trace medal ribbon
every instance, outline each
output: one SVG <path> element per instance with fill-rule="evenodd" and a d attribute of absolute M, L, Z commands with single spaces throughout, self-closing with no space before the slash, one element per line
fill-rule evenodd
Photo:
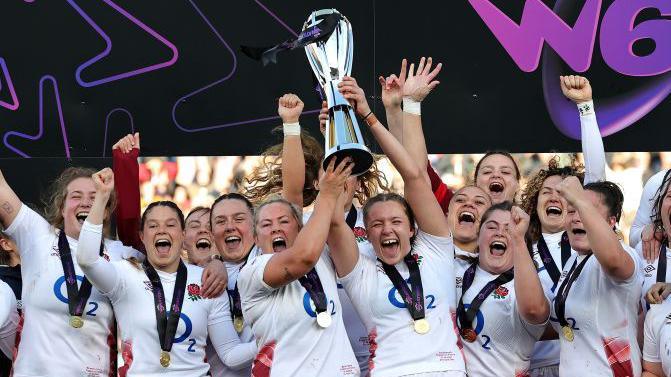
<path fill-rule="evenodd" d="M 556 264 L 542 235 L 537 244 L 539 254 L 547 271 L 555 285 L 556 285 L 559 280 L 561 273 L 561 269 Z M 565 231 L 560 238 L 562 267 L 562 269 L 571 255 L 571 249 L 567 234 Z"/>
<path fill-rule="evenodd" d="M 241 305 L 241 301 L 238 287 L 237 280 L 233 290 L 227 289 L 229 300 L 231 316 L 233 319 L 238 318 L 243 318 L 242 310 Z M 240 271 L 246 264 L 247 262 L 247 257 L 245 257 L 245 260 L 239 268 Z M 254 243 L 246 254 L 248 256 L 251 251 L 255 246 Z"/>
<path fill-rule="evenodd" d="M 71 252 L 67 237 L 64 230 L 60 230 L 58 241 L 58 246 L 61 263 L 63 268 L 68 300 L 68 309 L 71 316 L 81 317 L 88 300 L 91 294 L 92 285 L 84 275 L 81 285 L 78 289 L 77 279 Z M 103 256 L 104 242 L 101 240 L 99 255 Z"/>
<path fill-rule="evenodd" d="M 474 262 L 464 273 L 462 281 L 462 294 L 459 300 L 457 311 L 461 330 L 468 329 L 472 329 L 472 323 L 480 307 L 493 291 L 500 286 L 513 280 L 514 276 L 513 268 L 505 272 L 489 282 L 484 286 L 471 302 L 470 307 L 466 311 L 463 301 L 463 297 L 472 284 L 473 283 L 478 263 Z"/>
<path fill-rule="evenodd" d="M 666 282 L 667 261 L 666 250 L 666 245 L 662 244 L 660 248 L 660 254 L 659 252 L 657 271 L 656 282 Z"/>
<path fill-rule="evenodd" d="M 298 279 L 300 283 L 305 289 L 308 293 L 312 301 L 314 302 L 317 314 L 327 311 L 327 305 L 326 296 L 323 289 L 319 276 L 315 268 L 312 268 L 307 274 L 303 276 Z"/>
<path fill-rule="evenodd" d="M 181 259 L 177 270 L 177 275 L 172 298 L 171 311 L 166 315 L 166 306 L 164 292 L 160 278 L 153 266 L 149 263 L 147 258 L 143 263 L 144 270 L 151 283 L 154 299 L 158 336 L 162 351 L 170 352 L 173 343 L 179 320 L 183 302 L 187 275 L 187 269 Z"/>
<path fill-rule="evenodd" d="M 409 279 L 410 281 L 410 288 L 402 277 L 395 266 L 389 265 L 379 259 L 385 272 L 402 298 L 414 321 L 425 318 L 425 311 L 423 289 L 420 271 L 418 264 L 411 252 L 404 257 L 404 261 L 408 268 L 410 273 Z"/>
<path fill-rule="evenodd" d="M 338 13 L 332 13 L 324 18 L 317 24 L 302 31 L 297 38 L 292 38 L 274 46 L 264 47 L 241 46 L 241 51 L 250 58 L 262 62 L 264 66 L 270 62 L 277 63 L 277 56 L 278 52 L 295 49 L 300 47 L 304 47 L 312 43 L 327 41 L 339 23 L 342 16 Z"/>
<path fill-rule="evenodd" d="M 582 262 L 578 265 L 576 259 L 568 273 L 566 279 L 562 283 L 555 298 L 554 305 L 555 313 L 560 325 L 564 327 L 569 325 L 565 316 L 565 304 L 570 290 L 574 282 L 578 277 L 583 269 L 587 261 L 591 257 L 591 253 L 585 257 Z"/>
<path fill-rule="evenodd" d="M 345 220 L 347 224 L 352 230 L 355 228 L 357 217 L 357 211 L 354 205 L 352 205 L 348 212 L 347 216 Z"/>

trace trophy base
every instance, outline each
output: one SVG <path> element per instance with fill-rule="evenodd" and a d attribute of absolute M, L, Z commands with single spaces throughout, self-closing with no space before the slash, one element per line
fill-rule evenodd
<path fill-rule="evenodd" d="M 366 146 L 358 143 L 350 143 L 346 144 L 342 144 L 338 145 L 326 152 L 322 167 L 326 169 L 332 158 L 336 157 L 336 165 L 346 157 L 350 157 L 355 164 L 351 175 L 356 176 L 360 175 L 368 171 L 374 162 L 373 156 Z"/>

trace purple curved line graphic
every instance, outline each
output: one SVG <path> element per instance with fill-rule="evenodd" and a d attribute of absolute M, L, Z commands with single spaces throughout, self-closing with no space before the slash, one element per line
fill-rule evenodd
<path fill-rule="evenodd" d="M 233 62 L 230 72 L 224 77 L 191 92 L 179 98 L 174 104 L 172 108 L 172 118 L 175 125 L 179 130 L 189 133 L 199 132 L 239 125 L 255 123 L 276 119 L 279 119 L 279 116 L 274 116 L 252 119 L 241 121 L 194 128 L 186 128 L 178 121 L 176 113 L 178 108 L 182 102 L 230 79 L 234 74 L 237 69 L 237 58 L 235 53 L 230 46 L 216 29 L 211 22 L 193 0 L 188 0 L 195 10 L 225 48 L 231 55 Z M 276 15 L 265 6 L 257 0 L 255 1 L 258 5 L 294 35 L 298 35 L 292 30 Z M 320 109 L 304 111 L 303 114 L 319 113 Z"/>
<path fill-rule="evenodd" d="M 10 110 L 14 111 L 18 109 L 20 104 L 13 84 L 4 58 L 0 58 L 0 67 L 2 71 L 4 77 L 12 100 L 11 104 L 4 101 L 0 101 L 0 106 Z M 0 80 L 0 89 L 2 89 L 2 83 Z"/>
<path fill-rule="evenodd" d="M 645 116 L 663 101 L 671 92 L 671 72 L 652 78 L 646 79 L 646 83 L 631 91 L 610 99 L 595 102 L 600 131 L 603 136 L 609 136 L 630 126 Z M 560 132 L 573 139 L 580 140 L 581 136 L 580 121 L 574 104 L 566 100 L 562 94 L 559 81 L 559 76 L 562 71 L 561 63 L 557 55 L 546 47 L 543 56 L 542 78 L 545 103 L 552 120 Z M 558 0 L 553 10 L 560 15 L 571 10 L 576 1 Z"/>
<path fill-rule="evenodd" d="M 127 115 L 130 122 L 131 133 L 135 134 L 134 119 L 131 113 L 127 109 L 123 108 L 114 108 L 107 114 L 105 122 L 105 128 L 103 148 L 102 157 L 105 157 L 106 151 L 106 145 L 108 133 L 108 129 L 109 121 L 112 115 L 116 112 L 121 112 Z"/>
<path fill-rule="evenodd" d="M 103 39 L 106 45 L 105 50 L 78 67 L 75 74 L 76 80 L 82 87 L 91 87 L 139 75 L 171 66 L 178 60 L 179 53 L 177 47 L 172 43 L 125 10 L 110 0 L 102 0 L 108 5 L 143 30 L 158 40 L 173 51 L 173 55 L 170 60 L 160 63 L 104 78 L 89 82 L 86 81 L 81 78 L 82 71 L 92 65 L 106 57 L 111 53 L 112 47 L 112 41 L 108 35 L 95 23 L 91 17 L 78 6 L 74 0 L 66 0 L 80 15 Z"/>
<path fill-rule="evenodd" d="M 3 142 L 6 147 L 22 157 L 27 158 L 31 158 L 30 156 L 12 145 L 8 141 L 9 137 L 15 136 L 33 141 L 39 140 L 43 136 L 44 130 L 44 84 L 47 80 L 52 82 L 59 118 L 60 125 L 64 144 L 66 158 L 71 159 L 70 153 L 70 149 L 67 136 L 58 86 L 56 78 L 50 75 L 44 75 L 39 82 L 39 129 L 37 135 L 30 135 L 16 131 L 11 131 L 4 133 Z"/>

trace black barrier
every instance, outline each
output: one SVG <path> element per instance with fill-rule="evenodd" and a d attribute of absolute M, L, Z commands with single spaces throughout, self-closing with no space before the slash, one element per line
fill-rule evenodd
<path fill-rule="evenodd" d="M 141 130 L 144 155 L 254 155 L 276 140 L 269 131 L 280 123 L 276 116 L 276 99 L 285 92 L 298 93 L 307 104 L 302 123 L 316 133 L 318 102 L 306 57 L 302 50 L 285 52 L 279 62 L 265 67 L 239 53 L 239 45 L 263 46 L 296 36 L 312 9 L 334 6 L 350 19 L 354 32 L 354 73 L 383 119 L 376 75 L 397 73 L 403 56 L 415 60 L 424 54 L 444 63 L 440 87 L 427 99 L 422 109 L 429 150 L 433 153 L 481 152 L 490 149 L 506 149 L 514 152 L 579 150 L 579 125 L 576 108 L 561 97 L 557 76 L 585 70 L 593 86 L 598 119 L 610 151 L 645 151 L 666 150 L 671 132 L 666 128 L 671 110 L 667 95 L 671 88 L 671 19 L 661 18 L 652 1 L 542 0 L 480 0 L 397 2 L 340 0 L 248 1 L 71 0 L 59 1 L 5 1 L 1 6 L 4 21 L 0 24 L 0 115 L 3 137 L 0 157 L 109 157 L 112 143 L 130 130 Z M 640 38 L 629 52 L 629 42 Z M 547 41 L 541 55 L 541 41 Z"/>

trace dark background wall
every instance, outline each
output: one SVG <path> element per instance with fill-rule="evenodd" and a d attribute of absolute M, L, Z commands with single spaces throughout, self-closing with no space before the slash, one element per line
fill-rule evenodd
<path fill-rule="evenodd" d="M 579 150 L 579 142 L 569 137 L 552 120 L 547 103 L 555 111 L 568 105 L 549 98 L 559 90 L 549 78 L 574 73 L 547 45 L 539 68 L 529 73 L 520 69 L 467 0 L 398 2 L 373 0 L 216 1 L 212 0 L 61 0 L 3 1 L 0 50 L 0 121 L 3 143 L 0 148 L 2 170 L 35 187 L 38 178 L 25 176 L 45 174 L 67 164 L 66 158 L 109 156 L 112 143 L 130 130 L 142 131 L 143 155 L 226 155 L 257 154 L 274 140 L 269 131 L 280 123 L 276 116 L 276 98 L 287 91 L 299 94 L 306 103 L 306 111 L 317 110 L 319 103 L 312 87 L 312 74 L 302 50 L 281 54 L 278 64 L 264 67 L 239 53 L 240 44 L 263 46 L 293 37 L 313 9 L 337 7 L 353 24 L 355 43 L 353 74 L 368 93 L 379 115 L 383 113 L 375 77 L 397 72 L 403 56 L 416 61 L 422 54 L 444 63 L 439 89 L 428 98 L 422 110 L 430 153 L 461 153 L 500 149 L 521 152 Z M 612 117 L 627 117 L 612 110 L 614 104 L 627 111 L 639 113 L 633 125 L 604 139 L 608 151 L 668 151 L 670 105 L 666 96 L 671 89 L 669 70 L 645 77 L 620 74 L 603 61 L 599 39 L 604 30 L 598 24 L 592 62 L 585 73 L 593 84 L 599 120 L 606 134 L 613 134 Z M 636 26 L 652 20 L 667 31 L 666 36 L 636 42 L 634 51 L 642 57 L 657 50 L 656 58 L 671 65 L 671 20 L 650 8 L 635 16 Z M 570 26 L 587 3 L 592 6 L 600 0 L 547 0 Z M 521 21 L 525 0 L 491 0 L 516 23 Z M 630 104 L 632 98 L 649 85 L 655 87 L 658 105 Z M 630 0 L 602 1 L 599 21 L 613 5 L 620 6 Z M 315 132 L 317 123 L 314 113 L 304 115 L 302 122 Z M 13 160 L 30 156 L 53 158 L 24 162 Z M 655 2 L 640 1 L 643 8 Z"/>

